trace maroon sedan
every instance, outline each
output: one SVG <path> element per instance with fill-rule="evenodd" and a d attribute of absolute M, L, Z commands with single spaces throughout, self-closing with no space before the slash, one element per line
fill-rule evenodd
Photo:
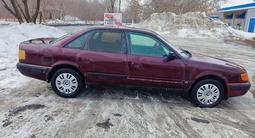
<path fill-rule="evenodd" d="M 193 55 L 189 52 L 184 50 L 180 50 L 174 47 L 166 40 L 154 32 L 131 28 L 118 28 L 96 27 L 91 27 L 79 32 L 67 35 L 57 39 L 49 38 L 35 39 L 20 43 L 19 60 L 17 67 L 21 73 L 27 76 L 46 81 L 51 83 L 53 89 L 59 96 L 66 97 L 75 97 L 81 92 L 85 85 L 94 84 L 107 84 L 151 87 L 170 88 L 176 90 L 180 90 L 189 94 L 193 102 L 200 107 L 213 107 L 220 103 L 223 99 L 230 97 L 244 95 L 249 89 L 251 85 L 246 70 L 242 67 L 234 63 L 215 58 L 198 55 Z"/>

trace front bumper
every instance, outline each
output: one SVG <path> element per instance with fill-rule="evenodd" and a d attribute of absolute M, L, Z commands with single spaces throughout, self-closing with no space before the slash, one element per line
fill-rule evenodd
<path fill-rule="evenodd" d="M 49 72 L 51 68 L 49 67 L 42 66 L 36 65 L 27 64 L 23 63 L 18 63 L 17 66 L 17 68 L 23 75 L 37 79 L 47 81 L 48 72 Z"/>
<path fill-rule="evenodd" d="M 244 83 L 231 83 L 227 84 L 228 90 L 228 97 L 242 96 L 243 95 L 247 93 L 251 87 L 251 84 L 248 82 Z"/>

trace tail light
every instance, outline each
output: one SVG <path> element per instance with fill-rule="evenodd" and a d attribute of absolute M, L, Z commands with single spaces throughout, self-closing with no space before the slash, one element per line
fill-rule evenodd
<path fill-rule="evenodd" d="M 26 58 L 26 52 L 23 50 L 19 50 L 19 60 L 25 60 Z"/>

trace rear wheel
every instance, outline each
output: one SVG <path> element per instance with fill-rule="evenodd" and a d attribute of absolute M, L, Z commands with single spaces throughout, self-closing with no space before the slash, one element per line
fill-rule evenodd
<path fill-rule="evenodd" d="M 199 82 L 193 87 L 191 95 L 192 97 L 192 101 L 198 106 L 204 108 L 210 108 L 214 107 L 220 103 L 222 101 L 224 93 L 224 88 L 222 84 L 218 81 L 217 80 L 207 79 L 208 80 L 203 80 Z"/>
<path fill-rule="evenodd" d="M 75 97 L 76 96 L 82 91 L 83 87 L 83 83 L 81 75 L 75 71 L 71 69 L 65 68 L 64 69 L 60 69 L 54 73 L 54 74 L 51 80 L 51 85 L 56 94 L 62 97 L 69 98 Z"/>

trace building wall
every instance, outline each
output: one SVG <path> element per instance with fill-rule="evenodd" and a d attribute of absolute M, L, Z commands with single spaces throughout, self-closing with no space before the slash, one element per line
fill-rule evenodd
<path fill-rule="evenodd" d="M 223 22 L 236 29 L 246 31 L 247 23 L 247 15 L 248 11 L 242 10 L 243 11 L 238 11 L 226 12 L 220 13 L 220 18 Z M 246 12 L 246 16 L 243 20 L 243 18 L 238 18 L 235 16 L 240 15 L 240 12 Z M 227 15 L 231 15 L 229 14 L 233 14 L 233 17 L 229 19 L 230 18 L 226 18 Z"/>
<path fill-rule="evenodd" d="M 246 16 L 245 24 L 244 31 L 248 32 L 249 25 L 250 19 L 251 18 L 255 18 L 255 9 L 248 9 Z"/>

